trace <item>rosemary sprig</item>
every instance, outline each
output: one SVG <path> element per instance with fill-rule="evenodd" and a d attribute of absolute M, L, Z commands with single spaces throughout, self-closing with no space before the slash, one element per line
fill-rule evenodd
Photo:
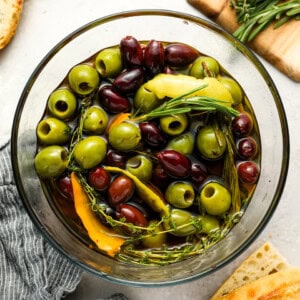
<path fill-rule="evenodd" d="M 231 0 L 231 5 L 236 11 L 237 22 L 241 25 L 233 34 L 236 37 L 243 42 L 249 42 L 252 40 L 261 32 L 272 23 L 274 23 L 273 28 L 275 29 L 292 19 L 300 20 L 300 0 L 283 1 L 277 0 L 270 1 L 262 0 Z"/>

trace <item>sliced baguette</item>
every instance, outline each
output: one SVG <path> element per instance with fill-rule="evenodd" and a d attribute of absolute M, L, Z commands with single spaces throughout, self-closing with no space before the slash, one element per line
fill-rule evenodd
<path fill-rule="evenodd" d="M 21 14 L 23 5 L 23 0 L 0 0 L 0 49 L 3 49 L 10 41 L 15 34 L 17 27 L 18 26 Z"/>
<path fill-rule="evenodd" d="M 266 276 L 261 277 L 261 278 L 244 285 L 242 287 L 238 288 L 226 295 L 218 298 L 218 300 L 282 300 L 300 300 L 300 269 L 293 267 L 288 267 L 285 269 L 277 272 Z"/>
<path fill-rule="evenodd" d="M 266 242 L 253 253 L 245 260 L 243 262 L 220 287 L 211 298 L 211 300 L 216 300 L 220 297 L 244 285 L 270 274 L 275 273 L 288 267 L 286 260 L 284 259 L 270 242 Z"/>

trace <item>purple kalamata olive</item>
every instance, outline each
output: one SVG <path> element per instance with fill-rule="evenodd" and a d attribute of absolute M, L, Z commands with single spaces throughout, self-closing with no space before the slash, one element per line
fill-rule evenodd
<path fill-rule="evenodd" d="M 150 71 L 150 72 L 152 76 L 157 75 L 157 74 L 162 72 L 164 67 L 164 58 L 165 60 L 164 48 L 162 42 L 154 40 L 151 40 L 146 47 L 144 53 L 144 64 L 148 71 Z"/>
<path fill-rule="evenodd" d="M 233 134 L 237 137 L 243 137 L 248 136 L 251 132 L 253 128 L 253 122 L 252 118 L 249 113 L 245 112 L 241 113 L 240 112 L 239 116 L 235 117 L 232 121 L 231 129 Z"/>
<path fill-rule="evenodd" d="M 68 175 L 64 175 L 60 177 L 59 177 L 56 182 L 59 192 L 65 197 L 69 199 L 73 199 L 73 190 L 71 180 L 69 176 Z"/>
<path fill-rule="evenodd" d="M 251 184 L 251 185 L 256 183 L 258 179 L 260 172 L 259 166 L 253 161 L 242 161 L 237 164 L 237 173 L 240 180 L 242 182 L 246 184 Z"/>
<path fill-rule="evenodd" d="M 107 85 L 102 87 L 101 87 L 98 94 L 99 100 L 103 108 L 108 112 L 112 114 L 117 114 L 123 112 L 129 112 L 131 109 L 131 104 L 128 98 L 125 97 L 119 94 L 115 91 L 114 91 L 112 86 Z"/>
<path fill-rule="evenodd" d="M 167 173 L 163 167 L 159 164 L 157 164 L 153 170 L 152 175 L 152 180 L 153 184 L 162 190 L 165 190 L 167 186 L 168 186 L 172 179 Z"/>
<path fill-rule="evenodd" d="M 254 138 L 253 138 L 249 136 L 247 137 L 245 137 L 238 140 L 236 144 L 237 150 L 238 155 L 243 159 L 250 159 L 254 158 L 257 153 L 258 149 L 257 148 L 257 143 Z"/>
<path fill-rule="evenodd" d="M 125 154 L 120 151 L 116 150 L 109 150 L 107 153 L 105 161 L 105 164 L 111 166 L 118 167 L 124 169 L 125 169 L 126 163 L 127 158 Z"/>
<path fill-rule="evenodd" d="M 199 162 L 195 163 L 192 163 L 191 170 L 191 177 L 192 181 L 196 187 L 199 187 L 204 181 L 207 177 L 208 176 L 208 172 L 206 166 L 203 164 Z"/>
<path fill-rule="evenodd" d="M 128 177 L 124 175 L 120 175 L 113 180 L 108 189 L 108 196 L 110 205 L 114 207 L 117 207 L 118 205 L 127 201 L 131 198 L 134 192 L 135 186 L 133 181 Z"/>
<path fill-rule="evenodd" d="M 183 178 L 189 176 L 191 172 L 191 163 L 189 159 L 189 158 L 177 151 L 173 150 L 163 150 L 158 153 L 157 152 L 157 157 L 160 163 L 168 174 L 174 177 L 181 178 Z"/>
<path fill-rule="evenodd" d="M 100 191 L 104 191 L 105 190 L 109 187 L 110 183 L 111 177 L 109 174 L 104 168 L 100 167 L 96 167 L 88 172 L 88 183 L 95 189 Z"/>
<path fill-rule="evenodd" d="M 125 36 L 120 42 L 120 51 L 122 60 L 125 67 L 130 68 L 136 66 L 141 66 L 143 63 L 143 50 L 140 43 L 132 36 Z"/>
<path fill-rule="evenodd" d="M 135 225 L 135 226 L 146 227 L 148 224 L 146 217 L 141 210 L 138 209 L 137 206 L 135 206 L 128 204 L 123 204 L 125 203 L 121 204 L 120 204 L 117 209 L 116 216 L 118 219 L 125 218 L 127 223 L 131 223 Z"/>
<path fill-rule="evenodd" d="M 198 51 L 192 47 L 188 45 L 180 43 L 173 43 L 175 44 L 170 44 L 165 47 L 165 58 L 166 64 L 167 64 L 172 67 L 184 67 L 188 65 L 194 61 L 199 55 Z"/>
<path fill-rule="evenodd" d="M 129 69 L 124 71 L 117 76 L 113 82 L 113 87 L 114 89 L 122 94 L 129 94 L 134 92 L 143 84 L 144 78 L 144 72 L 143 68 L 139 67 L 134 67 L 136 68 Z"/>
<path fill-rule="evenodd" d="M 141 129 L 142 139 L 145 143 L 151 147 L 156 148 L 162 148 L 166 145 L 167 141 L 165 136 L 158 126 L 155 122 L 149 122 L 143 122 L 139 123 L 140 131 Z"/>

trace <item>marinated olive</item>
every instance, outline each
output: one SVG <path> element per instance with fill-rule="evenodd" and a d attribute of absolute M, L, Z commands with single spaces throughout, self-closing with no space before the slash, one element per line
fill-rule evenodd
<path fill-rule="evenodd" d="M 198 78 L 211 77 L 216 77 L 219 73 L 219 65 L 217 61 L 214 58 L 206 56 L 200 56 L 200 57 L 196 59 L 194 63 L 193 63 L 189 72 L 191 76 Z"/>
<path fill-rule="evenodd" d="M 121 57 L 120 50 L 117 48 L 106 48 L 108 49 L 104 49 L 97 54 L 95 61 L 95 67 L 96 69 L 103 78 L 112 77 L 114 77 L 118 75 L 122 70 L 123 65 Z"/>
<path fill-rule="evenodd" d="M 214 216 L 209 215 L 205 214 L 205 215 L 199 217 L 200 222 L 201 226 L 202 232 L 208 234 L 213 230 L 216 230 L 220 228 L 219 220 Z"/>
<path fill-rule="evenodd" d="M 200 188 L 198 199 L 199 203 L 204 210 L 206 212 L 211 215 L 217 216 L 226 213 L 229 209 L 231 205 L 231 194 L 227 188 L 222 182 L 222 180 L 217 181 L 213 180 L 213 181 L 208 180 L 207 183 L 204 183 L 202 188 Z"/>
<path fill-rule="evenodd" d="M 129 112 L 131 109 L 131 104 L 128 98 L 121 95 L 115 91 L 111 85 L 106 85 L 102 87 L 101 87 L 98 94 L 99 99 L 100 103 L 104 109 L 108 112 L 112 114 L 117 114 L 123 112 Z"/>
<path fill-rule="evenodd" d="M 67 157 L 68 155 L 66 149 L 60 146 L 55 145 L 51 145 L 44 148 L 38 152 L 35 158 L 34 163 L 36 171 L 40 177 L 55 177 L 60 175 L 65 171 L 67 164 Z"/>
<path fill-rule="evenodd" d="M 135 187 L 133 181 L 128 177 L 124 175 L 120 175 L 113 180 L 108 189 L 108 196 L 109 202 L 111 206 L 116 207 L 120 204 L 125 202 L 129 200 L 132 196 L 134 192 Z"/>
<path fill-rule="evenodd" d="M 95 91 L 98 86 L 100 80 L 99 77 L 98 73 L 95 68 L 87 64 L 81 64 L 72 68 L 68 76 L 68 78 L 70 86 L 74 92 L 80 95 L 87 95 Z"/>
<path fill-rule="evenodd" d="M 250 159 L 254 158 L 258 151 L 257 146 L 255 139 L 249 136 L 248 137 L 242 138 L 237 141 L 237 152 L 242 159 Z"/>
<path fill-rule="evenodd" d="M 95 189 L 101 191 L 107 190 L 110 184 L 111 177 L 109 173 L 102 167 L 99 167 L 99 166 L 89 171 L 88 176 L 88 183 Z"/>
<path fill-rule="evenodd" d="M 83 123 L 83 130 L 86 132 L 93 134 L 102 134 L 105 130 L 108 124 L 108 116 L 105 111 L 101 108 L 97 106 L 90 106 L 85 113 Z"/>
<path fill-rule="evenodd" d="M 46 145 L 53 145 L 55 144 L 60 145 L 65 143 L 69 140 L 71 133 L 71 129 L 65 122 L 55 118 L 49 117 L 51 118 L 44 119 L 38 124 L 37 131 L 37 135 L 40 142 Z"/>
<path fill-rule="evenodd" d="M 172 229 L 171 234 L 177 236 L 186 236 L 197 233 L 196 232 L 196 228 L 193 224 L 193 218 L 194 216 L 189 212 L 185 210 L 179 209 L 172 209 L 168 220 L 164 222 L 164 227 L 168 230 Z"/>
<path fill-rule="evenodd" d="M 177 208 L 186 208 L 190 207 L 194 202 L 195 196 L 194 188 L 189 182 L 185 182 L 178 181 L 171 183 L 167 188 L 165 193 L 165 197 L 168 203 L 172 205 Z"/>
<path fill-rule="evenodd" d="M 121 57 L 123 62 L 126 67 L 141 66 L 143 62 L 143 50 L 140 44 L 137 40 L 137 39 L 132 36 L 125 36 L 120 42 L 120 47 Z"/>
<path fill-rule="evenodd" d="M 173 43 L 175 44 L 170 44 L 165 47 L 165 59 L 167 64 L 172 67 L 184 67 L 188 65 L 194 61 L 198 56 L 199 54 L 197 50 L 188 45 L 180 43 Z"/>
<path fill-rule="evenodd" d="M 226 140 L 221 130 L 216 131 L 216 130 L 213 126 L 209 125 L 208 126 L 202 127 L 199 131 L 196 138 L 196 146 L 203 158 L 211 160 L 218 159 L 222 156 L 226 149 Z"/>
<path fill-rule="evenodd" d="M 243 93 L 241 88 L 239 85 L 234 79 L 227 77 L 222 76 L 222 77 L 219 78 L 219 81 L 228 89 L 231 94 L 234 101 L 234 104 L 239 104 L 242 102 L 243 98 Z"/>
<path fill-rule="evenodd" d="M 176 135 L 178 135 L 184 132 L 188 125 L 188 120 L 186 115 L 184 114 L 175 114 L 177 115 L 172 115 L 160 118 L 160 125 L 162 130 L 166 133 L 173 136 Z"/>
<path fill-rule="evenodd" d="M 144 142 L 151 147 L 156 148 L 162 148 L 166 145 L 167 141 L 165 136 L 163 132 L 160 129 L 155 122 L 148 121 L 150 122 L 143 122 L 139 123 L 139 128 L 140 128 L 143 141 Z"/>
<path fill-rule="evenodd" d="M 192 181 L 197 188 L 201 187 L 200 186 L 204 181 L 207 178 L 208 174 L 207 167 L 203 164 L 199 162 L 196 163 L 194 162 L 191 167 L 191 177 Z"/>
<path fill-rule="evenodd" d="M 120 204 L 117 209 L 116 217 L 119 219 L 125 218 L 126 222 L 129 223 L 133 224 L 136 226 L 143 227 L 147 227 L 148 223 L 148 222 L 145 216 L 140 210 L 133 206 L 129 204 Z M 128 228 L 129 230 L 131 229 L 129 228 Z"/>
<path fill-rule="evenodd" d="M 166 147 L 168 149 L 174 150 L 179 152 L 185 155 L 189 155 L 192 154 L 194 147 L 194 143 L 195 139 L 193 134 L 191 133 L 185 133 L 175 137 L 171 140 L 169 142 Z"/>
<path fill-rule="evenodd" d="M 63 88 L 53 91 L 48 100 L 48 108 L 51 114 L 55 117 L 64 120 L 69 118 L 74 115 L 75 112 L 77 107 L 77 102 L 76 98 L 72 92 L 69 89 Z"/>
<path fill-rule="evenodd" d="M 121 73 L 117 76 L 113 82 L 113 85 L 114 89 L 123 94 L 129 94 L 134 92 L 143 84 L 144 76 L 144 72 L 143 68 L 139 67 L 137 67 L 127 70 L 126 70 Z"/>
<path fill-rule="evenodd" d="M 62 175 L 64 176 L 60 176 L 56 181 L 56 185 L 60 194 L 64 196 L 64 197 L 69 199 L 73 199 L 73 189 L 70 177 L 67 175 Z"/>
<path fill-rule="evenodd" d="M 165 170 L 160 164 L 157 164 L 153 170 L 152 179 L 153 184 L 163 190 L 167 189 L 166 188 L 172 180 L 172 179 Z"/>
<path fill-rule="evenodd" d="M 138 112 L 143 113 L 147 113 L 151 111 L 155 108 L 162 104 L 161 103 L 161 102 L 154 93 L 148 90 L 142 85 L 137 91 L 134 97 L 133 102 L 134 106 L 137 110 Z"/>
<path fill-rule="evenodd" d="M 252 118 L 249 113 L 245 112 L 242 112 L 236 117 L 232 120 L 232 127 L 231 125 L 232 133 L 237 137 L 244 137 L 250 134 L 253 128 L 253 122 Z"/>
<path fill-rule="evenodd" d="M 180 178 L 187 177 L 191 172 L 191 163 L 188 157 L 174 150 L 164 150 L 157 153 L 157 157 L 160 163 L 168 174 L 172 176 Z"/>
<path fill-rule="evenodd" d="M 86 169 L 90 169 L 101 163 L 105 156 L 106 155 L 107 147 L 106 141 L 101 137 L 97 136 L 90 136 L 81 140 L 75 145 L 74 150 L 74 157 L 76 161 L 80 166 L 81 168 Z"/>
<path fill-rule="evenodd" d="M 145 66 L 152 76 L 156 75 L 162 72 L 164 67 L 164 62 L 165 58 L 164 47 L 161 41 L 151 40 L 146 47 L 144 53 L 144 64 Z"/>
<path fill-rule="evenodd" d="M 106 156 L 105 163 L 106 165 L 118 167 L 122 169 L 125 169 L 126 161 L 127 159 L 126 154 L 119 151 L 110 149 L 107 154 Z"/>
<path fill-rule="evenodd" d="M 132 150 L 136 148 L 139 144 L 141 140 L 141 133 L 139 129 L 139 127 L 132 123 L 128 122 L 122 122 L 111 129 L 108 136 L 109 143 L 114 149 L 124 151 Z"/>
<path fill-rule="evenodd" d="M 150 159 L 143 155 L 136 155 L 128 160 L 126 164 L 126 168 L 130 173 L 134 175 L 138 178 L 143 181 L 148 181 L 151 179 L 152 173 L 152 163 Z"/>
<path fill-rule="evenodd" d="M 253 161 L 242 161 L 244 162 L 239 162 L 237 165 L 237 171 L 240 181 L 246 184 L 255 184 L 257 181 L 259 177 L 260 171 L 259 167 L 257 163 Z"/>
<path fill-rule="evenodd" d="M 153 228 L 146 237 L 142 239 L 142 243 L 144 247 L 149 248 L 159 248 L 163 246 L 166 242 L 167 236 L 166 232 L 164 232 L 164 229 L 162 225 L 157 223 L 159 222 L 156 220 L 151 220 L 148 225 L 148 226 Z"/>

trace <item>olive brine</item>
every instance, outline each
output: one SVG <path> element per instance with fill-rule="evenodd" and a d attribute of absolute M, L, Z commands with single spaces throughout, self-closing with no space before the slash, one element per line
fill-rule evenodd
<path fill-rule="evenodd" d="M 238 81 L 214 58 L 206 55 L 189 45 L 177 42 L 139 41 L 134 36 L 126 36 L 116 45 L 101 50 L 92 56 L 72 67 L 60 85 L 48 96 L 45 112 L 36 128 L 38 144 L 35 160 L 35 169 L 52 198 L 52 203 L 77 236 L 94 249 L 116 259 L 131 263 L 154 265 L 170 264 L 202 253 L 222 239 L 241 218 L 255 188 L 260 173 L 260 145 L 258 128 L 251 105 Z"/>

